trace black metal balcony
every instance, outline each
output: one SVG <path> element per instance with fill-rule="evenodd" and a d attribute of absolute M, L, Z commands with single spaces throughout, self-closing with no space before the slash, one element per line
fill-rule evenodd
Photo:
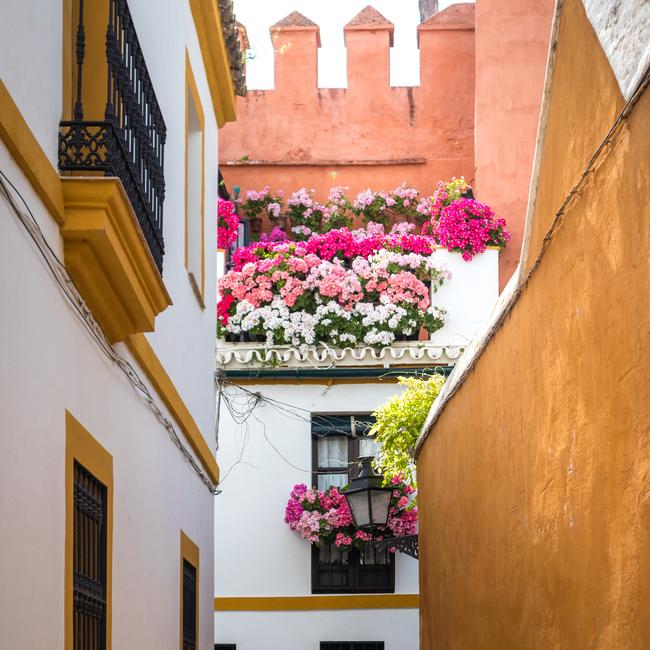
<path fill-rule="evenodd" d="M 60 122 L 58 163 L 61 171 L 100 173 L 120 179 L 136 215 L 157 267 L 161 273 L 164 250 L 163 233 L 163 205 L 165 190 L 163 159 L 166 129 L 126 0 L 106 0 L 108 17 L 105 34 L 105 43 L 86 43 L 86 27 L 84 23 L 84 0 L 75 0 L 76 31 L 75 38 L 75 99 L 72 120 Z M 84 63 L 89 47 L 101 47 L 104 53 L 101 64 L 106 66 L 106 88 L 100 101 L 106 105 L 103 119 L 99 115 L 84 116 L 84 100 L 88 101 L 88 89 L 84 87 Z M 88 9 L 97 12 L 96 3 L 88 3 Z"/>

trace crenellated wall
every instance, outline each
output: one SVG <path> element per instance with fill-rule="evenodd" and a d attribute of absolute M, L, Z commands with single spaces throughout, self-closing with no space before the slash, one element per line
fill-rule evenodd
<path fill-rule="evenodd" d="M 243 191 L 267 185 L 290 192 L 303 186 L 315 189 L 320 200 L 334 184 L 348 186 L 352 195 L 366 188 L 391 190 L 404 181 L 429 194 L 439 180 L 462 175 L 473 184 L 476 197 L 492 206 L 506 220 L 513 237 L 500 259 L 500 287 L 508 281 L 519 259 L 550 32 L 552 0 L 479 0 L 475 3 L 456 3 L 419 24 L 420 85 L 415 87 L 390 87 L 389 61 L 394 25 L 369 6 L 344 27 L 347 56 L 348 88 L 326 89 L 317 87 L 317 54 L 320 43 L 319 26 L 295 11 L 270 29 L 275 51 L 275 90 L 249 92 L 246 98 L 238 98 L 238 120 L 220 131 L 220 166 L 228 187 L 239 185 Z"/>
<path fill-rule="evenodd" d="M 439 179 L 455 175 L 473 178 L 474 70 L 474 5 L 465 3 L 452 22 L 441 20 L 448 12 L 442 12 L 418 27 L 422 79 L 419 87 L 391 87 L 389 81 L 389 58 L 394 26 L 372 8 L 366 8 L 344 28 L 349 87 L 338 89 L 317 88 L 317 52 L 320 45 L 319 27 L 296 12 L 270 28 L 275 52 L 275 90 L 249 91 L 247 97 L 238 99 L 238 122 L 227 125 L 220 134 L 220 166 L 228 187 L 238 185 L 244 190 L 268 185 L 290 191 L 303 186 L 314 187 L 321 199 L 332 185 L 349 185 L 352 194 L 366 188 L 392 189 L 405 181 L 427 193 Z"/>

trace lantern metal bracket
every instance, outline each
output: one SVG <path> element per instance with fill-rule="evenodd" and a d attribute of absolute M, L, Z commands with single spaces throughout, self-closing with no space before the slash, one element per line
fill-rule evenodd
<path fill-rule="evenodd" d="M 388 548 L 394 548 L 400 552 L 404 553 L 416 559 L 419 559 L 419 551 L 418 534 L 413 535 L 409 535 L 384 539 L 385 540 L 369 542 L 378 550 L 382 550 Z"/>

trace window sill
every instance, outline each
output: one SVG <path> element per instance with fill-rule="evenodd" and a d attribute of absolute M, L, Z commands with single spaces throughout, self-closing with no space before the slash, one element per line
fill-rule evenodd
<path fill-rule="evenodd" d="M 120 181 L 110 177 L 66 177 L 61 179 L 64 201 L 64 222 L 60 229 L 64 245 L 64 262 L 79 291 L 111 343 L 122 341 L 130 334 L 153 331 L 155 317 L 172 303 L 161 276 L 157 269 L 134 213 Z"/>

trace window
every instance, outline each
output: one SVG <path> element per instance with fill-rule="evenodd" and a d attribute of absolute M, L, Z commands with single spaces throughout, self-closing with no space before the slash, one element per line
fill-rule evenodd
<path fill-rule="evenodd" d="M 236 644 L 215 644 L 214 646 L 214 650 L 236 650 Z"/>
<path fill-rule="evenodd" d="M 79 463 L 74 461 L 74 488 L 73 499 L 74 507 L 73 542 L 73 648 L 80 650 L 106 650 L 106 612 L 107 538 L 106 515 L 107 491 L 106 486 L 99 481 Z"/>
<path fill-rule="evenodd" d="M 196 588 L 196 568 L 186 560 L 183 561 L 183 650 L 195 650 L 196 645 L 197 618 L 196 613 L 196 599 L 197 595 Z"/>
<path fill-rule="evenodd" d="M 112 457 L 72 415 L 66 411 L 66 456 L 65 465 L 66 499 L 64 634 L 64 647 L 79 650 L 111 650 L 111 614 L 113 463 Z"/>
<path fill-rule="evenodd" d="M 199 549 L 182 530 L 181 533 L 181 595 L 180 599 L 181 607 L 181 650 L 195 650 L 198 646 L 198 623 L 199 555 Z"/>
<path fill-rule="evenodd" d="M 320 650 L 384 650 L 384 641 L 320 641 Z"/>
<path fill-rule="evenodd" d="M 376 454 L 377 443 L 367 434 L 375 420 L 370 415 L 312 415 L 312 485 L 323 491 L 332 485 L 342 489 L 358 472 L 356 460 L 360 457 Z M 330 544 L 312 547 L 312 593 L 378 593 L 394 592 L 394 556 L 385 549 L 380 551 L 369 545 L 361 551 L 354 549 L 345 550 Z"/>
<path fill-rule="evenodd" d="M 204 179 L 204 116 L 199 97 L 198 91 L 189 61 L 189 57 L 186 52 L 186 142 L 185 161 L 186 165 L 185 222 L 185 263 L 191 285 L 201 305 L 203 306 L 204 286 L 204 196 L 205 192 Z"/>

